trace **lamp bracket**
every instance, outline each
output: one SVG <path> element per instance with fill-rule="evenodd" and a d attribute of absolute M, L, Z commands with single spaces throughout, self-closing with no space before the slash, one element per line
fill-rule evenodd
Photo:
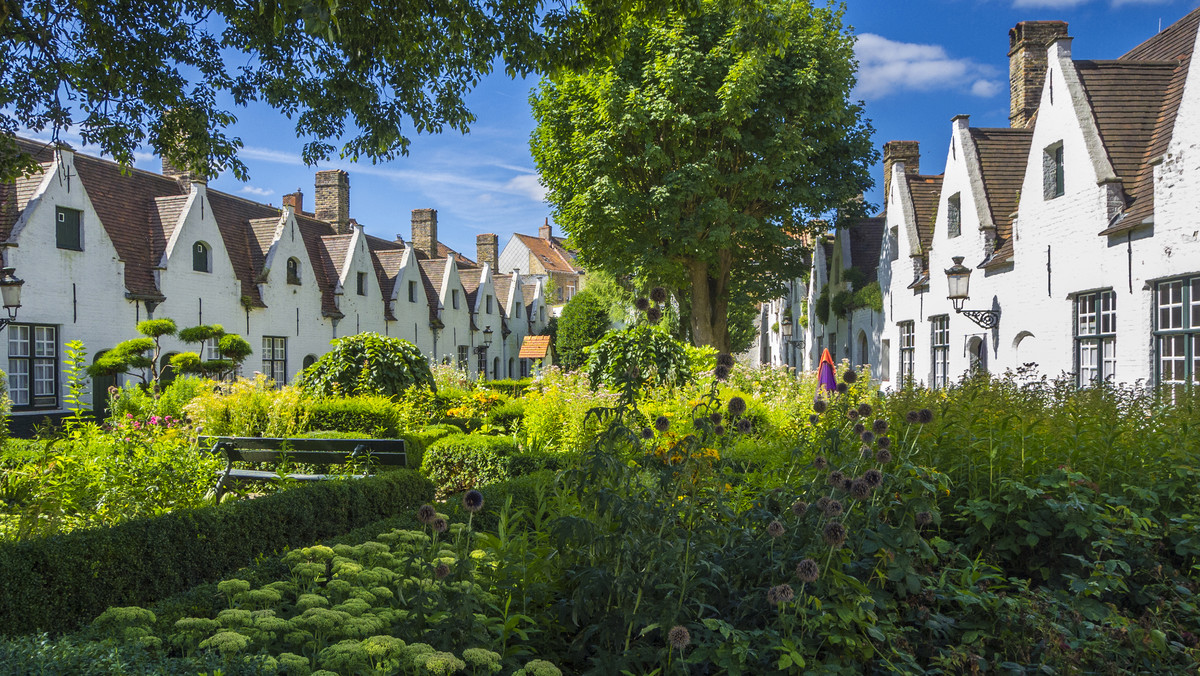
<path fill-rule="evenodd" d="M 959 313 L 965 316 L 982 328 L 987 329 L 992 329 L 997 327 L 1000 319 L 1000 310 L 967 310 L 957 309 Z"/>

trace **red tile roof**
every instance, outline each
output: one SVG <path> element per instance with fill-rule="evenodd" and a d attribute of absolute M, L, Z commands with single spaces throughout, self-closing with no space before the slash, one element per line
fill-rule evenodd
<path fill-rule="evenodd" d="M 551 336 L 546 335 L 542 336 L 526 336 L 523 340 L 518 357 L 520 358 L 545 359 L 549 351 Z"/>
<path fill-rule="evenodd" d="M 556 238 L 547 239 L 521 234 L 514 235 L 528 248 L 530 252 L 548 272 L 580 273 L 582 269 L 576 266 L 574 255 L 569 253 L 560 239 Z"/>

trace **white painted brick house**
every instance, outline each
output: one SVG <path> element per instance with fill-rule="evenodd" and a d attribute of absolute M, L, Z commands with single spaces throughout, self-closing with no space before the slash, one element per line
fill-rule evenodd
<path fill-rule="evenodd" d="M 432 360 L 456 361 L 476 375 L 484 362 L 487 378 L 517 377 L 529 369 L 516 356 L 522 338 L 544 329 L 542 285 L 513 283 L 512 275 L 496 275 L 496 235 L 480 236 L 479 264 L 437 241 L 437 213 L 430 209 L 413 210 L 411 243 L 369 236 L 349 215 L 349 178 L 344 171 L 317 172 L 315 213 L 304 212 L 300 191 L 286 196 L 281 209 L 215 191 L 166 165 L 163 175 L 132 169 L 124 172 L 113 162 L 20 140 L 41 164 L 37 173 L 0 186 L 0 244 L 5 262 L 25 281 L 20 312 L 1 342 L 15 416 L 38 417 L 62 412 L 66 380 L 63 370 L 64 343 L 78 339 L 86 345 L 89 361 L 117 343 L 136 336 L 136 322 L 150 318 L 172 318 L 180 327 L 216 323 L 244 336 L 255 349 L 243 371 L 261 371 L 284 383 L 329 349 L 331 339 L 367 331 L 409 339 Z M 479 350 L 487 326 L 495 339 L 485 356 Z M 165 353 L 197 349 L 167 339 Z M 112 381 L 97 378 L 92 391 L 103 392 Z"/>

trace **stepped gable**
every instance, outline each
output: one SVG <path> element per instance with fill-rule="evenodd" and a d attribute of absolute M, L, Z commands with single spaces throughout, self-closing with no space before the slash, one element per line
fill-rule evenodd
<path fill-rule="evenodd" d="M 1017 129 L 1007 128 L 970 128 L 969 132 L 975 145 L 980 164 L 982 183 L 995 231 L 994 250 L 980 266 L 987 268 L 1003 265 L 1012 258 L 1013 248 L 1012 244 L 1013 218 L 1017 209 L 1033 134 L 1032 128 Z"/>
<path fill-rule="evenodd" d="M 880 251 L 882 246 L 885 229 L 885 219 L 879 216 L 861 219 L 850 228 L 850 237 L 851 265 L 863 273 L 868 283 L 876 280 Z"/>

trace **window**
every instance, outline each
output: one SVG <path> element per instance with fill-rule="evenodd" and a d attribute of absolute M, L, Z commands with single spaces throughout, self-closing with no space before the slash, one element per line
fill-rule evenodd
<path fill-rule="evenodd" d="M 556 295 L 557 301 L 562 302 L 564 298 L 563 290 L 562 287 L 560 287 L 556 289 Z"/>
<path fill-rule="evenodd" d="M 457 365 L 459 368 L 466 369 L 468 365 L 469 353 L 469 349 L 467 345 L 457 345 Z"/>
<path fill-rule="evenodd" d="M 493 295 L 486 295 L 486 314 L 493 314 Z"/>
<path fill-rule="evenodd" d="M 210 248 L 206 243 L 197 241 L 194 245 L 193 250 L 193 270 L 198 272 L 211 273 L 211 265 Z"/>
<path fill-rule="evenodd" d="M 948 238 L 954 238 L 961 235 L 961 200 L 960 193 L 957 193 L 948 198 L 947 211 L 947 222 Z"/>
<path fill-rule="evenodd" d="M 306 369 L 315 364 L 318 359 L 316 355 L 310 354 L 304 357 L 303 362 L 302 368 Z"/>
<path fill-rule="evenodd" d="M 911 380 L 915 374 L 914 366 L 915 360 L 915 326 L 913 321 L 905 321 L 898 324 L 899 332 L 899 362 L 898 381 L 903 384 Z"/>
<path fill-rule="evenodd" d="M 218 360 L 223 358 L 219 349 L 219 338 L 212 338 L 204 339 L 202 346 L 202 358 L 206 361 Z"/>
<path fill-rule="evenodd" d="M 1115 376 L 1115 352 L 1116 324 L 1115 293 L 1111 290 L 1081 294 L 1076 297 L 1075 346 L 1076 372 L 1079 386 L 1086 386 L 1098 380 L 1105 380 Z"/>
<path fill-rule="evenodd" d="M 1155 302 L 1155 340 L 1158 383 L 1168 389 L 1172 399 L 1188 384 L 1200 384 L 1200 275 L 1188 278 L 1159 282 L 1156 287 Z"/>
<path fill-rule="evenodd" d="M 566 288 L 566 300 L 570 300 L 575 294 L 575 285 L 568 285 Z"/>
<path fill-rule="evenodd" d="M 879 373 L 882 381 L 890 381 L 890 339 L 885 339 L 881 341 L 880 358 Z"/>
<path fill-rule="evenodd" d="M 286 358 L 286 337 L 264 336 L 262 342 L 262 372 L 274 381 L 276 387 L 282 387 L 287 381 Z"/>
<path fill-rule="evenodd" d="M 14 409 L 52 409 L 58 406 L 57 388 L 58 376 L 57 328 L 53 326 L 21 324 L 11 324 L 9 328 L 8 367 L 9 395 Z"/>
<path fill-rule="evenodd" d="M 522 307 L 521 303 L 516 303 L 514 307 L 514 311 L 516 319 L 521 317 L 521 307 Z"/>
<path fill-rule="evenodd" d="M 300 270 L 300 263 L 298 259 L 294 257 L 288 259 L 286 267 L 286 282 L 290 285 L 301 285 Z"/>
<path fill-rule="evenodd" d="M 1052 199 L 1064 195 L 1064 177 L 1063 146 L 1061 141 L 1046 148 L 1043 154 L 1043 177 L 1044 199 Z"/>
<path fill-rule="evenodd" d="M 56 246 L 60 249 L 82 251 L 81 220 L 82 212 L 78 210 L 64 207 L 56 207 Z"/>
<path fill-rule="evenodd" d="M 544 322 L 545 322 L 545 307 L 540 305 L 539 310 L 539 321 Z"/>
<path fill-rule="evenodd" d="M 933 370 L 932 375 L 932 387 L 937 388 L 945 388 L 948 382 L 949 334 L 949 315 L 941 315 L 931 318 L 931 354 Z"/>
<path fill-rule="evenodd" d="M 894 262 L 899 260 L 899 244 L 898 225 L 891 228 L 889 236 L 889 245 L 890 261 Z"/>
<path fill-rule="evenodd" d="M 367 292 L 366 290 L 367 286 L 366 281 L 368 276 L 363 272 L 358 272 L 356 277 L 357 287 L 357 294 L 361 296 L 366 296 Z"/>
<path fill-rule="evenodd" d="M 408 281 L 408 300 L 413 303 L 417 302 L 417 287 L 415 281 Z"/>
<path fill-rule="evenodd" d="M 837 349 L 837 338 L 836 333 L 829 333 L 829 348 L 831 356 L 835 364 L 836 364 L 838 360 Z"/>
<path fill-rule="evenodd" d="M 452 305 L 453 309 L 459 309 L 459 295 L 457 289 L 452 289 Z"/>

